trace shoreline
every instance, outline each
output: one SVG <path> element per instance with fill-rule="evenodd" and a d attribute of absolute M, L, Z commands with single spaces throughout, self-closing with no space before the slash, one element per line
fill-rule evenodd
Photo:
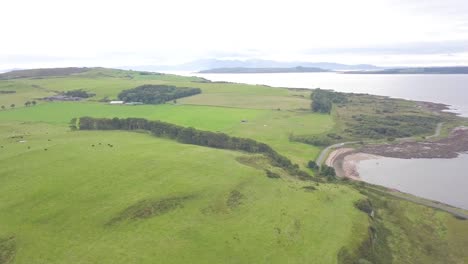
<path fill-rule="evenodd" d="M 452 159 L 457 157 L 462 153 L 468 152 L 468 127 L 457 127 L 450 133 L 448 137 L 432 141 L 427 140 L 421 142 L 409 141 L 405 141 L 393 144 L 368 145 L 358 149 L 348 148 L 337 148 L 330 153 L 325 161 L 326 165 L 334 168 L 336 172 L 337 176 L 349 178 L 355 180 L 361 181 L 357 167 L 360 161 L 367 160 L 378 159 L 386 157 L 390 158 L 407 159 Z"/>
<path fill-rule="evenodd" d="M 380 160 L 387 157 L 360 152 L 357 150 L 349 149 L 338 149 L 333 151 L 330 155 L 331 159 L 327 159 L 327 165 L 331 165 L 335 170 L 337 177 L 349 179 L 357 183 L 361 183 L 368 188 L 378 188 L 381 192 L 398 198 L 434 208 L 450 213 L 455 216 L 464 219 L 468 219 L 468 209 L 464 199 L 456 198 L 458 195 L 462 195 L 458 189 L 457 194 L 453 195 L 447 200 L 440 195 L 420 192 L 416 189 L 412 189 L 405 184 L 401 185 L 398 184 L 399 180 L 396 180 L 397 184 L 388 184 L 375 182 L 370 179 L 362 178 L 359 172 L 360 163 L 364 161 L 368 161 L 370 166 L 379 166 Z M 393 172 L 387 171 L 386 176 L 391 177 L 394 173 L 398 174 L 398 170 Z M 444 175 L 435 174 L 435 177 Z M 468 152 L 458 154 L 468 154 Z M 420 186 L 424 186 L 423 182 Z M 429 186 L 437 186 L 433 184 Z M 375 163 L 377 165 L 371 165 Z"/>
<path fill-rule="evenodd" d="M 385 157 L 405 159 L 433 159 L 435 158 L 450 159 L 458 157 L 460 153 L 468 152 L 468 127 L 457 127 L 452 130 L 449 135 L 445 138 L 434 140 L 427 140 L 418 142 L 416 141 L 406 141 L 393 144 L 369 145 L 362 147 L 359 152 Z"/>

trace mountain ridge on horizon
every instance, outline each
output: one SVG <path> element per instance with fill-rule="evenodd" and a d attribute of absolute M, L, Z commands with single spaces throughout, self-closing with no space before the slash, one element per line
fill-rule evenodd
<path fill-rule="evenodd" d="M 153 71 L 163 70 L 182 71 L 199 71 L 217 68 L 283 68 L 306 67 L 320 68 L 326 70 L 380 70 L 385 68 L 369 64 L 344 64 L 332 62 L 317 62 L 295 61 L 284 62 L 280 61 L 255 59 L 241 60 L 206 59 L 200 59 L 189 62 L 176 65 L 149 65 L 127 66 L 118 67 L 119 69 Z"/>

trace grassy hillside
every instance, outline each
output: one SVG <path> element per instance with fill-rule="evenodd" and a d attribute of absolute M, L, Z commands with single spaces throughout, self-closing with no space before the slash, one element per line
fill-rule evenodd
<path fill-rule="evenodd" d="M 342 244 L 356 241 L 366 230 L 366 216 L 353 208 L 352 201 L 362 196 L 349 188 L 322 184 L 313 193 L 301 188 L 311 183 L 282 179 L 266 178 L 264 171 L 244 165 L 236 160 L 246 154 L 181 144 L 155 138 L 145 134 L 118 132 L 71 132 L 61 126 L 32 123 L 3 123 L 0 128 L 2 149 L 0 156 L 3 165 L 0 169 L 0 237 L 14 237 L 17 253 L 15 263 L 152 263 L 156 260 L 166 263 L 181 263 L 194 261 L 198 263 L 227 262 L 255 262 L 282 263 L 286 261 L 300 263 L 311 258 L 320 258 L 326 263 L 333 263 Z M 175 207 L 165 211 L 164 204 L 154 207 L 154 217 L 134 217 L 126 212 L 127 207 L 137 206 L 138 211 L 151 210 L 148 204 L 138 208 L 141 202 L 155 203 L 178 197 L 188 197 Z M 27 142 L 19 143 L 18 135 Z"/>
<path fill-rule="evenodd" d="M 377 198 L 359 186 L 340 182 L 320 183 L 297 180 L 284 174 L 278 180 L 267 177 L 265 171 L 269 166 L 265 158 L 257 155 L 184 144 L 152 136 L 144 132 L 104 131 L 72 131 L 67 125 L 73 117 L 138 117 L 242 137 L 264 142 L 302 167 L 319 154 L 320 147 L 290 141 L 290 135 L 322 136 L 343 129 L 346 124 L 339 115 L 345 115 L 345 109 L 335 110 L 333 115 L 319 114 L 310 112 L 310 92 L 261 86 L 227 83 L 212 83 L 198 78 L 140 72 L 92 68 L 85 72 L 48 76 L 35 76 L 0 81 L 0 91 L 17 91 L 0 95 L 0 103 L 8 109 L 0 111 L 0 263 L 294 263 L 356 263 L 361 259 L 371 260 L 375 263 L 427 263 L 428 259 L 445 260 L 449 263 L 463 263 L 468 255 L 459 249 L 467 247 L 468 223 L 432 209 L 385 197 Z M 146 84 L 161 84 L 202 89 L 201 94 L 177 100 L 177 104 L 127 106 L 102 104 L 101 99 L 115 99 L 120 91 Z M 97 95 L 82 102 L 42 102 L 39 98 L 80 88 Z M 355 208 L 354 203 L 367 197 L 372 200 L 378 217 L 372 218 Z M 39 105 L 25 107 L 24 102 L 36 99 Z M 375 228 L 379 240 L 368 241 Z M 428 224 L 436 221 L 428 233 Z"/>

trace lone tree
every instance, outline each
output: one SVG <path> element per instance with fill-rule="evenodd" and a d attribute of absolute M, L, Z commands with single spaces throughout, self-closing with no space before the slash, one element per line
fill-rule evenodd
<path fill-rule="evenodd" d="M 27 107 L 28 107 L 32 104 L 30 103 L 32 102 L 28 101 L 23 104 Z"/>
<path fill-rule="evenodd" d="M 33 100 L 31 103 L 34 107 L 36 105 L 36 101 Z"/>
<path fill-rule="evenodd" d="M 6 107 L 3 105 L 1 106 L 2 110 L 5 110 Z"/>
<path fill-rule="evenodd" d="M 11 104 L 10 107 L 13 108 L 15 107 L 15 104 Z"/>

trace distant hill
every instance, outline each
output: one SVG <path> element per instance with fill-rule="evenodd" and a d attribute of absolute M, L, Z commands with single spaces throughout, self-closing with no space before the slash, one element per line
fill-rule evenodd
<path fill-rule="evenodd" d="M 65 76 L 74 74 L 81 73 L 91 70 L 92 68 L 67 67 L 69 68 L 50 68 L 38 69 L 20 70 L 16 70 L 0 74 L 0 79 L 7 79 L 28 78 L 40 77 L 57 76 Z"/>
<path fill-rule="evenodd" d="M 9 72 L 13 71 L 22 70 L 22 68 L 13 68 L 9 69 L 0 69 L 0 74 L 3 73 Z"/>
<path fill-rule="evenodd" d="M 244 67 L 228 68 L 218 68 L 200 71 L 198 72 L 201 73 L 292 73 L 315 72 L 327 72 L 330 70 L 320 69 L 322 68 L 309 67 L 305 67 L 297 66 L 299 67 L 285 68 L 248 68 Z"/>
<path fill-rule="evenodd" d="M 122 69 L 127 69 L 149 71 L 200 71 L 209 69 L 226 68 L 290 68 L 300 66 L 304 67 L 319 68 L 327 70 L 340 70 L 344 71 L 353 70 L 381 70 L 382 68 L 372 65 L 367 64 L 351 65 L 327 62 L 308 62 L 300 61 L 284 62 L 269 60 L 259 60 L 255 59 L 245 60 L 230 60 L 208 59 L 204 59 L 202 60 L 198 60 L 187 63 L 176 65 L 147 65 L 118 67 Z"/>
<path fill-rule="evenodd" d="M 349 71 L 343 73 L 350 74 L 468 74 L 468 66 L 461 67 L 422 67 L 406 68 L 390 69 L 374 71 Z"/>

